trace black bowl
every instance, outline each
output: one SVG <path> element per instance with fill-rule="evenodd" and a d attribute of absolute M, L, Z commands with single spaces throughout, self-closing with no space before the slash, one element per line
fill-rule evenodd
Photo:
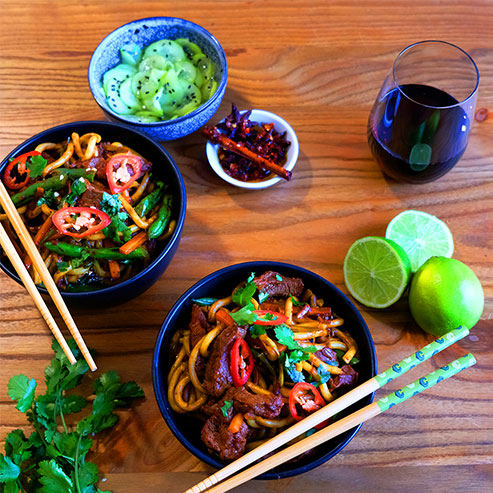
<path fill-rule="evenodd" d="M 103 141 L 118 141 L 132 148 L 154 164 L 153 173 L 170 184 L 170 188 L 176 197 L 173 213 L 177 223 L 174 233 L 164 248 L 148 266 L 134 276 L 118 284 L 93 291 L 81 292 L 67 292 L 61 291 L 62 297 L 71 304 L 90 307 L 97 306 L 110 306 L 125 302 L 137 296 L 152 286 L 163 273 L 171 261 L 177 249 L 180 240 L 185 218 L 186 208 L 186 192 L 183 179 L 177 165 L 165 149 L 141 132 L 116 123 L 99 121 L 83 121 L 64 124 L 44 131 L 28 139 L 11 152 L 0 164 L 0 177 L 9 159 L 32 150 L 39 144 L 43 142 L 60 142 L 69 137 L 74 131 L 83 134 L 89 132 L 95 132 L 101 135 Z M 0 268 L 20 284 L 23 284 L 7 258 L 0 258 Z M 40 286 L 39 291 L 44 295 L 48 296 L 48 291 Z"/>
<path fill-rule="evenodd" d="M 185 414 L 177 414 L 171 409 L 167 397 L 167 374 L 173 362 L 169 354 L 169 345 L 174 332 L 179 328 L 188 326 L 193 298 L 214 297 L 219 298 L 228 296 L 237 284 L 248 277 L 252 271 L 259 274 L 271 269 L 283 275 L 303 278 L 305 286 L 324 299 L 345 321 L 344 327 L 349 330 L 359 347 L 361 358 L 357 369 L 359 373 L 359 384 L 377 375 L 376 357 L 374 344 L 366 323 L 355 306 L 338 288 L 315 273 L 290 264 L 275 262 L 258 261 L 238 264 L 224 268 L 205 277 L 184 293 L 174 305 L 168 314 L 157 337 L 153 360 L 153 381 L 155 395 L 161 412 L 167 424 L 178 440 L 193 454 L 208 464 L 218 469 L 226 465 L 216 457 L 210 454 L 200 438 L 201 423 Z M 330 459 L 346 446 L 358 431 L 361 425 L 318 447 L 313 454 L 294 462 L 289 462 L 259 477 L 261 479 L 275 479 L 284 478 L 306 472 Z M 344 414 L 349 414 L 371 403 L 373 399 L 373 394 L 366 397 L 346 410 Z"/>

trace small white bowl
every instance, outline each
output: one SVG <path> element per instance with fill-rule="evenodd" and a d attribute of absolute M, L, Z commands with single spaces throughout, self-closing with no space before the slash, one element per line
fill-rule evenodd
<path fill-rule="evenodd" d="M 299 144 L 296 134 L 293 129 L 285 120 L 273 113 L 266 111 L 253 109 L 249 118 L 252 121 L 260 123 L 274 123 L 275 130 L 281 134 L 286 131 L 286 140 L 291 143 L 288 149 L 286 165 L 282 166 L 287 170 L 292 171 L 297 161 L 299 153 Z M 286 181 L 277 175 L 266 180 L 255 182 L 245 182 L 236 179 L 227 174 L 221 165 L 218 158 L 218 153 L 219 145 L 207 141 L 206 148 L 206 152 L 209 163 L 218 176 L 229 183 L 240 188 L 253 189 L 262 189 L 267 188 L 281 181 Z M 241 110 L 241 115 L 248 110 Z"/>

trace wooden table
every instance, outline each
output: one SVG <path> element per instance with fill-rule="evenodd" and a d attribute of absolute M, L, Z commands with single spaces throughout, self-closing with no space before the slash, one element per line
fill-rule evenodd
<path fill-rule="evenodd" d="M 266 191 L 250 192 L 234 188 L 221 181 L 210 169 L 206 159 L 204 141 L 198 132 L 166 146 L 181 168 L 188 194 L 188 211 L 182 240 L 176 258 L 156 285 L 129 304 L 100 311 L 78 310 L 72 311 L 89 345 L 97 350 L 100 370 L 116 369 L 124 379 L 134 379 L 145 388 L 147 399 L 130 412 L 123 412 L 121 423 L 98 443 L 95 460 L 108 480 L 99 486 L 119 492 L 182 491 L 212 470 L 189 453 L 171 434 L 160 415 L 152 391 L 151 364 L 154 341 L 164 317 L 179 295 L 204 275 L 229 264 L 249 260 L 280 260 L 297 264 L 319 273 L 345 291 L 342 269 L 344 255 L 353 241 L 365 235 L 383 235 L 388 221 L 404 209 L 422 209 L 445 220 L 455 236 L 455 257 L 470 265 L 481 279 L 486 295 L 484 314 L 470 336 L 411 374 L 408 380 L 470 351 L 477 355 L 478 365 L 365 425 L 357 436 L 335 459 L 306 475 L 287 480 L 246 484 L 240 491 L 484 491 L 493 484 L 493 143 L 493 117 L 474 126 L 466 154 L 452 172 L 430 185 L 410 186 L 385 180 L 370 154 L 366 138 L 366 124 L 370 107 L 397 52 L 414 41 L 431 38 L 457 43 L 476 59 L 482 76 L 477 108 L 493 108 L 493 4 L 486 0 L 422 1 L 289 1 L 243 2 L 223 1 L 156 2 L 106 1 L 35 1 L 2 0 L 0 14 L 0 153 L 2 157 L 29 136 L 57 124 L 76 120 L 105 119 L 88 90 L 86 73 L 91 52 L 109 31 L 135 18 L 164 15 L 187 18 L 205 27 L 217 37 L 227 53 L 230 77 L 225 97 L 213 123 L 228 113 L 233 101 L 241 108 L 263 108 L 279 114 L 291 123 L 300 138 L 300 155 L 293 180 Z M 26 428 L 24 416 L 16 410 L 5 392 L 9 377 L 22 372 L 37 379 L 42 389 L 43 370 L 52 357 L 50 333 L 24 289 L 2 273 L 0 277 L 0 440 L 11 428 Z M 376 344 L 380 369 L 424 345 L 429 338 L 413 324 L 404 299 L 385 312 L 361 308 Z"/>

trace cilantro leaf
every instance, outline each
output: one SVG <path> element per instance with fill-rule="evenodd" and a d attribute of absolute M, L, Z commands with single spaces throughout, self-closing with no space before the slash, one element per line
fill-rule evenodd
<path fill-rule="evenodd" d="M 43 486 L 37 490 L 40 493 L 73 493 L 73 481 L 65 473 L 61 467 L 54 459 L 41 461 L 37 470 L 40 476 L 39 481 Z"/>
<path fill-rule="evenodd" d="M 327 382 L 331 377 L 331 376 L 330 372 L 326 369 L 324 365 L 321 364 L 317 369 L 317 372 L 320 377 L 321 378 L 319 383 L 322 384 Z"/>
<path fill-rule="evenodd" d="M 47 160 L 41 155 L 36 155 L 28 158 L 26 162 L 26 167 L 30 170 L 29 177 L 32 179 L 36 178 L 42 175 L 42 173 L 47 164 Z"/>
<path fill-rule="evenodd" d="M 40 205 L 45 204 L 49 207 L 53 209 L 57 209 L 59 205 L 58 192 L 57 192 L 53 189 L 48 189 L 44 191 L 43 195 L 37 202 L 36 206 L 42 206 Z"/>
<path fill-rule="evenodd" d="M 275 274 L 277 275 L 275 276 L 278 281 L 281 282 L 283 281 L 283 279 L 279 274 Z"/>
<path fill-rule="evenodd" d="M 191 300 L 196 304 L 200 306 L 207 306 L 211 305 L 218 300 L 216 299 L 218 298 L 211 298 L 203 297 L 205 298 L 193 299 Z"/>
<path fill-rule="evenodd" d="M 85 462 L 79 469 L 79 484 L 82 492 L 86 492 L 85 488 L 95 484 L 98 480 L 98 467 L 93 463 L 89 462 Z"/>
<path fill-rule="evenodd" d="M 26 376 L 22 374 L 11 377 L 8 383 L 8 393 L 11 399 L 18 401 L 16 407 L 19 411 L 24 412 L 28 411 L 31 407 L 33 402 L 35 390 L 37 385 L 35 379 L 30 379 Z"/>
<path fill-rule="evenodd" d="M 249 329 L 249 330 L 251 337 L 256 338 L 266 333 L 266 331 L 265 327 L 258 325 L 251 325 Z"/>
<path fill-rule="evenodd" d="M 296 368 L 296 363 L 291 361 L 288 355 L 286 354 L 284 362 L 284 366 L 288 375 L 291 379 L 292 381 L 296 383 L 305 381 L 303 373 L 298 371 Z"/>
<path fill-rule="evenodd" d="M 297 349 L 290 352 L 289 355 L 291 361 L 296 363 L 299 362 L 304 361 L 308 361 L 310 356 L 309 352 L 306 352 L 299 349 Z"/>
<path fill-rule="evenodd" d="M 64 200 L 69 206 L 73 206 L 74 203 L 78 196 L 82 194 L 87 190 L 87 186 L 83 178 L 80 178 L 75 180 L 71 183 L 70 192 L 65 198 Z"/>
<path fill-rule="evenodd" d="M 291 295 L 290 294 L 290 298 L 294 306 L 303 306 L 306 304 L 303 302 L 301 302 L 297 300 Z"/>
<path fill-rule="evenodd" d="M 131 231 L 125 222 L 129 217 L 127 213 L 121 210 L 121 203 L 118 197 L 118 194 L 111 195 L 106 192 L 103 192 L 103 197 L 100 203 L 101 210 L 110 216 L 111 222 L 107 227 L 102 230 L 106 237 L 118 244 L 128 241 L 131 237 Z M 117 233 L 122 233 L 122 237 Z"/>
<path fill-rule="evenodd" d="M 244 306 L 248 304 L 253 296 L 257 290 L 257 287 L 253 280 L 256 274 L 252 272 L 248 279 L 246 283 L 243 287 L 238 289 L 233 293 L 232 298 L 233 302 L 239 305 Z"/>
<path fill-rule="evenodd" d="M 258 317 L 254 312 L 254 305 L 250 302 L 242 308 L 236 312 L 229 313 L 233 320 L 239 325 L 244 325 L 253 324 Z"/>
<path fill-rule="evenodd" d="M 292 330 L 285 324 L 281 324 L 274 328 L 275 335 L 279 343 L 286 346 L 289 350 L 294 350 L 298 349 L 303 350 L 303 349 L 298 342 L 294 340 L 294 334 Z"/>
<path fill-rule="evenodd" d="M 338 349 L 333 350 L 336 352 L 338 359 L 343 361 L 343 357 L 345 353 L 345 351 Z M 359 358 L 353 357 L 349 363 L 350 365 L 354 365 L 360 362 Z"/>
<path fill-rule="evenodd" d="M 67 271 L 70 267 L 70 263 L 66 261 L 60 261 L 56 263 L 58 271 L 63 272 Z"/>
<path fill-rule="evenodd" d="M 233 403 L 232 401 L 224 401 L 224 405 L 220 408 L 222 413 L 224 417 L 227 417 L 228 415 L 228 410 L 232 407 Z"/>
<path fill-rule="evenodd" d="M 106 192 L 103 192 L 103 197 L 100 202 L 101 209 L 106 213 L 111 216 L 116 215 L 121 209 L 121 203 L 118 197 L 118 194 L 110 194 Z"/>
<path fill-rule="evenodd" d="M 264 292 L 260 292 L 258 296 L 258 300 L 261 305 L 269 296 L 269 294 Z"/>
<path fill-rule="evenodd" d="M 14 463 L 19 465 L 25 460 L 29 459 L 32 454 L 30 450 L 31 444 L 26 438 L 22 430 L 16 429 L 11 432 L 6 436 L 5 443 L 5 451 L 8 456 L 13 459 Z"/>
<path fill-rule="evenodd" d="M 20 468 L 9 458 L 0 453 L 0 483 L 6 483 L 10 481 L 15 481 L 19 477 L 20 473 Z"/>

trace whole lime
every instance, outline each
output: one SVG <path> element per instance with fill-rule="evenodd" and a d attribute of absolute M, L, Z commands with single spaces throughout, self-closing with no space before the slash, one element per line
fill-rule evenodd
<path fill-rule="evenodd" d="M 458 260 L 444 257 L 431 257 L 418 270 L 413 277 L 409 293 L 409 304 L 412 315 L 419 326 L 427 332 L 440 336 L 462 325 L 470 329 L 476 324 L 482 313 L 484 305 L 484 293 L 480 282 L 473 271 L 466 265 Z"/>

